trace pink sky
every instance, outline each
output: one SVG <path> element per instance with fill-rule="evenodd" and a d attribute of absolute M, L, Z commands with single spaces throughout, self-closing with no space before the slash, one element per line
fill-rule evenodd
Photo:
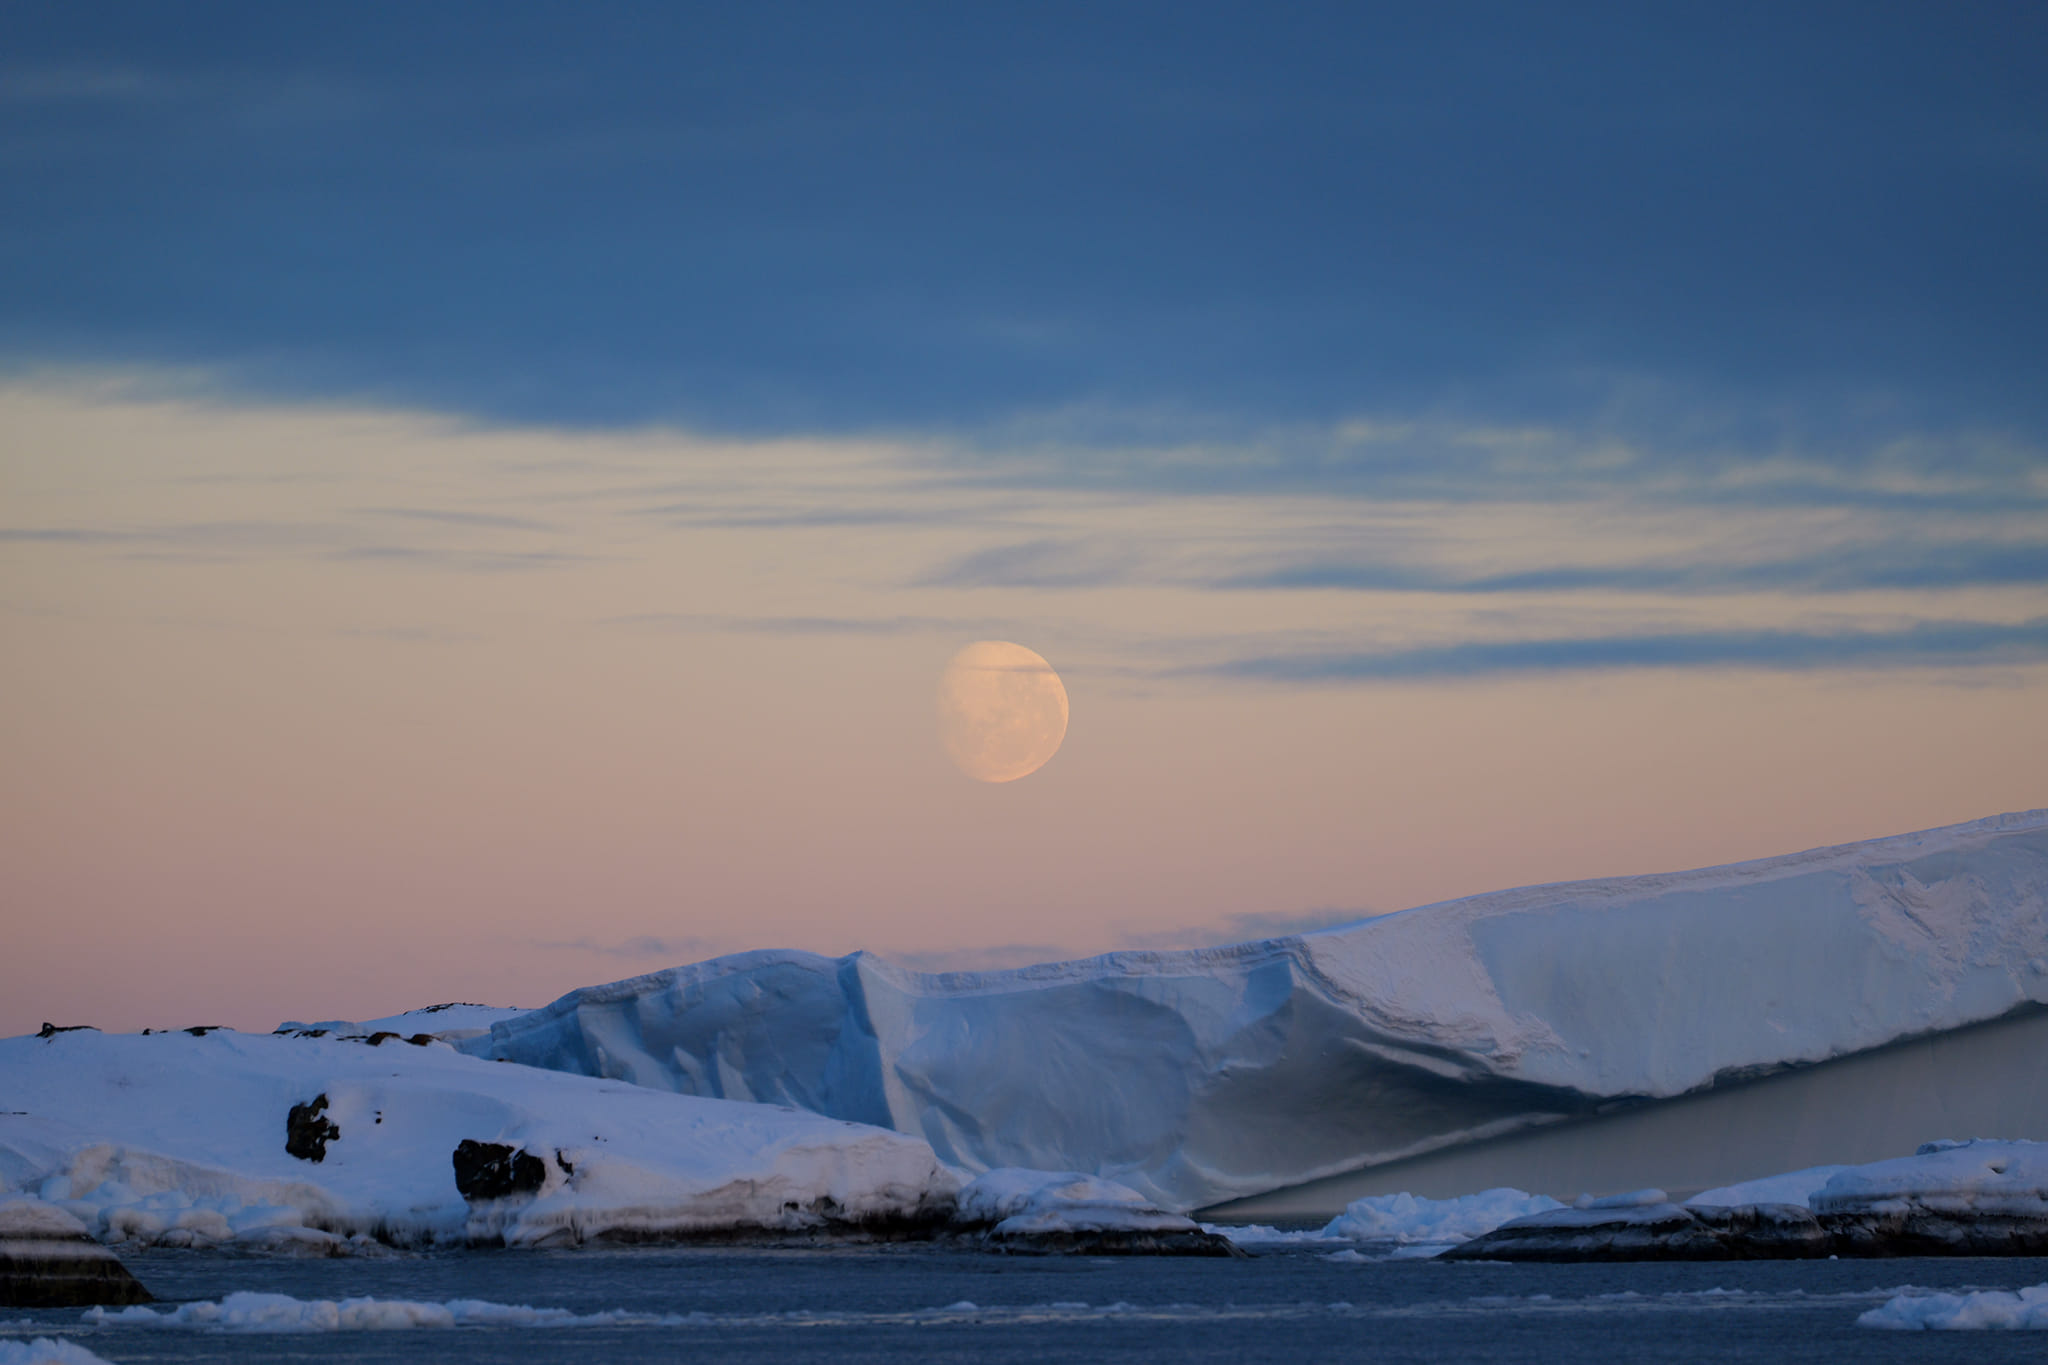
<path fill-rule="evenodd" d="M 1256 566 L 1306 545 L 1373 539 L 1439 563 L 1489 567 L 1630 555 L 1679 541 L 1727 555 L 1843 533 L 1805 515 L 1620 503 L 1372 506 L 1335 525 L 1328 505 L 1278 496 L 1109 495 L 934 478 L 931 447 L 852 441 L 720 442 L 662 430 L 613 435 L 466 427 L 424 414 L 171 398 L 128 377 L 52 375 L 0 387 L 0 642 L 11 700 L 0 728 L 0 1035 L 51 1022 L 125 1028 L 377 1015 L 452 998 L 536 1006 L 573 987 L 744 947 L 869 948 L 932 962 L 1003 961 L 1228 938 L 1247 922 L 1394 909 L 1513 885 L 1734 861 L 2048 804 L 2048 666 L 1630 668 L 1302 684 L 1237 676 L 1219 662 L 1352 638 L 1391 648 L 1601 630 L 1877 629 L 1932 610 L 2010 624 L 2043 616 L 2040 590 L 1499 594 L 1480 601 L 1424 590 L 1280 593 L 1218 589 L 1208 565 Z M 932 687 L 951 652 L 973 638 L 1013 638 L 1048 657 L 1073 704 L 1066 745 L 1043 771 L 1002 787 L 970 783 L 946 759 L 933 730 Z M 1019 544 L 1043 561 L 1031 583 L 954 571 L 990 546 Z"/>

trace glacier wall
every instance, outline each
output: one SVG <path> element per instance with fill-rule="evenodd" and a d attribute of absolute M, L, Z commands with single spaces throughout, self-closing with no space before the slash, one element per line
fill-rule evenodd
<path fill-rule="evenodd" d="M 462 1044 L 482 1055 L 691 1094 L 785 1104 L 923 1135 L 942 1158 L 973 1171 L 1005 1166 L 1094 1171 L 1183 1210 L 1299 1186 L 1651 1100 L 1687 1096 L 2048 1005 L 2048 810 L 1718 868 L 1528 888 L 1428 906 L 1336 929 L 1215 949 L 1119 954 L 1000 972 L 921 974 L 860 952 L 838 960 L 797 952 L 749 952 L 581 990 Z"/>

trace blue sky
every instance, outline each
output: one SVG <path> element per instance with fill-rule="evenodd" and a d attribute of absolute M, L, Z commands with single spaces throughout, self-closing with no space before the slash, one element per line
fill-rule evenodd
<path fill-rule="evenodd" d="M 384 400 L 501 420 L 600 425 L 671 421 L 714 431 L 940 431 L 965 439 L 1080 436 L 1099 445 L 1318 428 L 1361 412 L 1598 429 L 1691 461 L 1791 446 L 1852 468 L 1901 432 L 2042 434 L 2048 319 L 2048 12 L 2032 5 L 1719 5 L 1665 6 L 860 5 L 84 5 L 8 7 L 0 28 L 0 348 L 14 364 L 135 362 L 206 367 L 257 393 Z"/>

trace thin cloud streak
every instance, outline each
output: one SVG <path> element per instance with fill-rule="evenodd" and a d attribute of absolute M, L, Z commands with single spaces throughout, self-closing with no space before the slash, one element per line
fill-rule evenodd
<path fill-rule="evenodd" d="M 1771 630 L 1674 633 L 1482 642 L 1378 652 L 1317 652 L 1249 657 L 1197 668 L 1173 670 L 1173 674 L 1308 685 L 1654 668 L 1754 668 L 1795 671 L 1835 668 L 1886 669 L 2033 663 L 2048 659 L 2048 616 L 2015 625 L 1965 622 L 1925 622 L 1901 630 L 1827 634 Z"/>
<path fill-rule="evenodd" d="M 1675 564 L 1647 562 L 1595 566 L 1563 564 L 1488 575 L 1461 575 L 1392 561 L 1370 562 L 1312 561 L 1266 571 L 1211 578 L 1203 586 L 1224 590 L 1303 590 L 1416 591 L 1479 595 L 1522 592 L 1614 591 L 1701 594 L 1762 589 L 1833 593 L 1886 589 L 1921 590 L 2048 583 L 2048 544 L 1982 545 L 1903 545 L 1895 543 L 1789 558 Z"/>
<path fill-rule="evenodd" d="M 956 633 L 983 628 L 988 622 L 933 617 L 907 616 L 872 618 L 817 616 L 732 616 L 685 613 L 642 613 L 601 619 L 600 625 L 765 635 L 843 635 L 866 636 L 923 633 Z"/>

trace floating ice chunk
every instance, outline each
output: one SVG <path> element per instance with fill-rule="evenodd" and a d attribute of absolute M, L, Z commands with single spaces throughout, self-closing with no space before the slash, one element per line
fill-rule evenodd
<path fill-rule="evenodd" d="M 217 1301 L 188 1303 L 160 1311 L 138 1306 L 120 1310 L 90 1309 L 82 1316 L 88 1324 L 200 1329 L 253 1333 L 310 1333 L 474 1327 L 560 1327 L 672 1321 L 615 1311 L 581 1316 L 565 1309 L 512 1305 L 469 1299 L 428 1302 L 357 1297 L 340 1300 L 304 1300 L 276 1293 L 238 1292 Z"/>
<path fill-rule="evenodd" d="M 0 1365 L 111 1365 L 108 1361 L 68 1339 L 39 1337 L 28 1341 L 0 1341 Z"/>
<path fill-rule="evenodd" d="M 1185 1217 L 1159 1209 L 1134 1190 L 1103 1178 L 1072 1172 L 1052 1172 L 1000 1167 L 975 1179 L 959 1191 L 957 1220 L 968 1225 L 991 1225 L 998 1236 L 1035 1235 L 1063 1232 L 1197 1232 L 1197 1225 Z"/>
<path fill-rule="evenodd" d="M 1407 1193 L 1363 1198 L 1350 1204 L 1345 1212 L 1322 1229 L 1321 1236 L 1359 1242 L 1454 1244 L 1475 1238 L 1513 1219 L 1560 1207 L 1558 1200 L 1510 1188 L 1495 1188 L 1476 1194 L 1441 1200 L 1422 1198 Z"/>
<path fill-rule="evenodd" d="M 1857 1318 L 1859 1326 L 1903 1330 L 2048 1329 L 2048 1283 L 2009 1292 L 1983 1291 L 1959 1295 L 1902 1293 Z"/>
<path fill-rule="evenodd" d="M 1327 1229 L 1285 1230 L 1268 1225 L 1252 1224 L 1240 1225 L 1203 1223 L 1199 1225 L 1204 1232 L 1226 1237 L 1243 1247 L 1296 1245 L 1301 1246 L 1317 1246 L 1347 1240 L 1340 1236 L 1330 1234 Z"/>

